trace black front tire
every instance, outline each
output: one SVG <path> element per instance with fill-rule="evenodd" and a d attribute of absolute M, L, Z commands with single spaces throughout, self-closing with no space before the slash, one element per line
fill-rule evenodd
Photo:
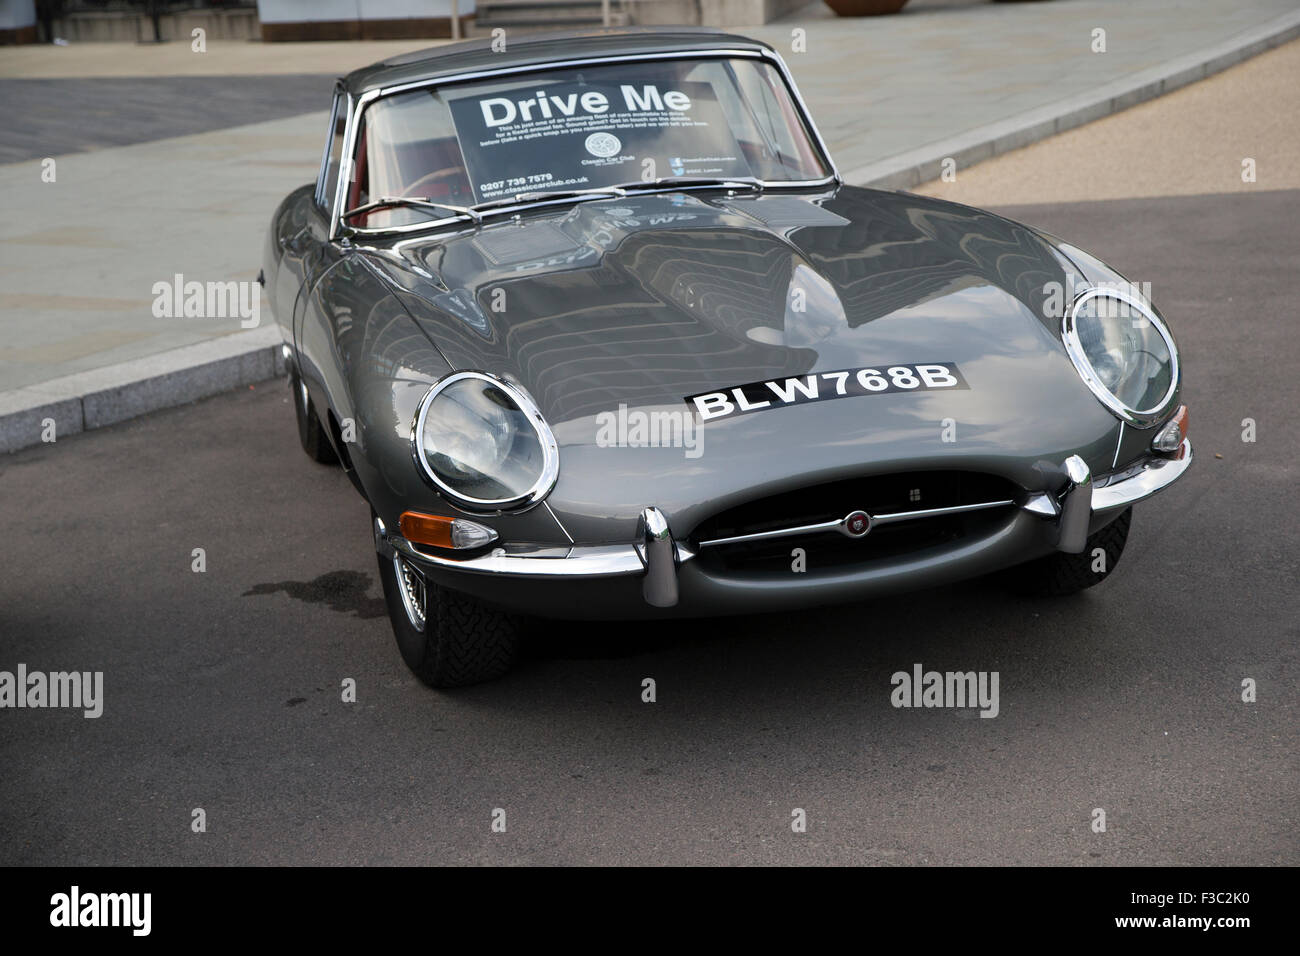
<path fill-rule="evenodd" d="M 1113 573 L 1123 552 L 1131 525 L 1132 509 L 1128 508 L 1113 521 L 1089 537 L 1083 552 L 1076 554 L 1058 553 L 1008 569 L 1004 574 L 1006 582 L 1022 593 L 1041 596 L 1063 596 L 1079 592 L 1096 585 Z M 1104 554 L 1097 554 L 1099 548 Z"/>
<path fill-rule="evenodd" d="M 295 408 L 295 413 L 301 446 L 310 459 L 322 464 L 338 464 L 338 458 L 322 423 L 315 410 L 299 373 L 295 369 L 290 371 L 289 382 Z"/>
<path fill-rule="evenodd" d="M 378 563 L 389 616 L 399 649 L 406 664 L 424 683 L 435 688 L 461 687 L 498 678 L 510 670 L 517 656 L 519 626 L 516 618 L 460 593 L 442 588 L 422 577 L 416 568 L 399 555 L 388 557 L 378 554 Z M 398 576 L 415 575 L 408 585 Z M 407 609 L 408 598 L 417 609 L 413 612 Z"/>

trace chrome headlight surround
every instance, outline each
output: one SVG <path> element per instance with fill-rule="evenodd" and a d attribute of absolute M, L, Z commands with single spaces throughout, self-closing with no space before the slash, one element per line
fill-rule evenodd
<path fill-rule="evenodd" d="M 1067 352 L 1079 375 L 1098 400 L 1120 420 L 1137 428 L 1147 428 L 1163 420 L 1173 409 L 1173 402 L 1180 385 L 1180 369 L 1177 348 L 1171 333 L 1149 304 L 1138 296 L 1121 288 L 1097 286 L 1085 290 L 1075 297 L 1065 312 L 1062 322 L 1062 340 Z M 1169 353 L 1170 383 L 1168 390 L 1154 406 L 1146 409 L 1135 409 L 1123 402 L 1102 382 L 1087 355 L 1076 328 L 1076 315 L 1083 305 L 1095 298 L 1110 298 L 1141 314 L 1161 336 Z"/>
<path fill-rule="evenodd" d="M 421 400 L 411 432 L 412 454 L 421 473 L 436 489 L 463 510 L 475 512 L 524 511 L 546 499 L 558 480 L 559 466 L 558 446 L 553 434 L 537 406 L 526 393 L 497 376 L 481 371 L 462 371 L 449 374 L 436 382 Z M 464 380 L 476 380 L 486 382 L 506 395 L 526 419 L 531 427 L 542 452 L 542 465 L 536 480 L 522 493 L 506 498 L 486 499 L 469 496 L 455 489 L 433 469 L 425 452 L 423 440 L 428 413 L 439 395 L 449 387 Z"/>

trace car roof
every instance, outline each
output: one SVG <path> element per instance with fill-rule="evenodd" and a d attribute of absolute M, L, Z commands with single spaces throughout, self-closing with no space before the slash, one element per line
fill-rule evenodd
<path fill-rule="evenodd" d="M 476 39 L 402 54 L 352 72 L 342 79 L 343 86 L 354 96 L 378 89 L 465 73 L 524 66 L 607 55 L 631 55 L 717 49 L 722 48 L 769 52 L 770 46 L 760 41 L 706 28 L 690 27 L 625 27 L 527 34 L 509 38 L 505 52 L 493 52 L 491 38 Z"/>

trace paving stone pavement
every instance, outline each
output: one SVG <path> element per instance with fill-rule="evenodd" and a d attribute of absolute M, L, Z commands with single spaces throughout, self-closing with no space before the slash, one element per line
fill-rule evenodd
<path fill-rule="evenodd" d="M 957 172 L 954 181 L 934 180 L 913 190 L 919 193 L 979 207 L 1035 203 L 1091 202 L 1142 197 L 1256 193 L 1267 190 L 1300 190 L 1300 123 L 1300 39 L 1242 63 L 1207 82 L 1193 84 L 1103 120 L 1083 126 Z M 1300 228 L 1291 236 L 1292 255 L 1300 261 Z M 1109 158 L 1103 167 L 1096 162 L 1097 155 Z"/>
<path fill-rule="evenodd" d="M 1245 0 L 1226 4 L 1215 0 L 1058 0 L 1048 3 L 986 3 L 919 8 L 901 16 L 847 21 L 814 4 L 776 24 L 741 31 L 769 42 L 786 57 L 841 170 L 845 171 L 1070 97 L 1228 39 L 1231 35 L 1297 9 L 1297 0 Z M 791 29 L 806 28 L 807 53 L 791 52 Z M 1105 53 L 1093 53 L 1093 31 L 1105 30 Z"/>

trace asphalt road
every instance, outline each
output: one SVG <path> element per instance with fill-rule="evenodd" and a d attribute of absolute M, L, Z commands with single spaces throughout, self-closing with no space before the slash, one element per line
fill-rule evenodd
<path fill-rule="evenodd" d="M 0 458 L 0 669 L 104 671 L 104 716 L 57 710 L 0 710 L 0 863 L 821 863 L 1300 864 L 1298 598 L 1296 313 L 1294 290 L 1300 191 L 1021 207 L 1008 211 L 1095 252 L 1151 287 L 1180 340 L 1197 462 L 1181 484 L 1137 510 L 1127 552 L 1116 573 L 1094 591 L 1064 600 L 1024 600 L 985 582 L 798 614 L 655 626 L 544 623 L 530 634 L 526 661 L 505 680 L 449 694 L 426 690 L 402 666 L 383 610 L 365 507 L 340 472 L 312 464 L 300 453 L 284 385 L 273 383 Z M 927 669 L 1000 672 L 1000 716 L 981 720 L 971 711 L 893 709 L 889 675 L 919 662 Z M 657 680 L 657 703 L 641 702 L 642 678 Z M 792 809 L 807 810 L 807 833 L 791 832 Z M 1257 702 L 1241 702 L 1244 678 L 1258 682 Z M 506 810 L 506 833 L 491 832 L 493 808 Z M 1245 417 L 1257 421 L 1258 441 L 1240 440 Z M 192 572 L 192 548 L 205 548 L 206 572 Z M 356 680 L 357 702 L 341 702 L 344 679 Z M 1091 830 L 1094 807 L 1106 810 L 1106 833 Z M 206 811 L 206 833 L 191 830 L 193 809 Z"/>
<path fill-rule="evenodd" d="M 7 131 L 0 147 L 0 164 L 187 135 L 329 109 L 334 79 L 329 75 L 262 76 L 118 77 L 39 79 L 0 78 L 0 127 Z M 327 115 L 321 129 L 329 124 Z"/>

